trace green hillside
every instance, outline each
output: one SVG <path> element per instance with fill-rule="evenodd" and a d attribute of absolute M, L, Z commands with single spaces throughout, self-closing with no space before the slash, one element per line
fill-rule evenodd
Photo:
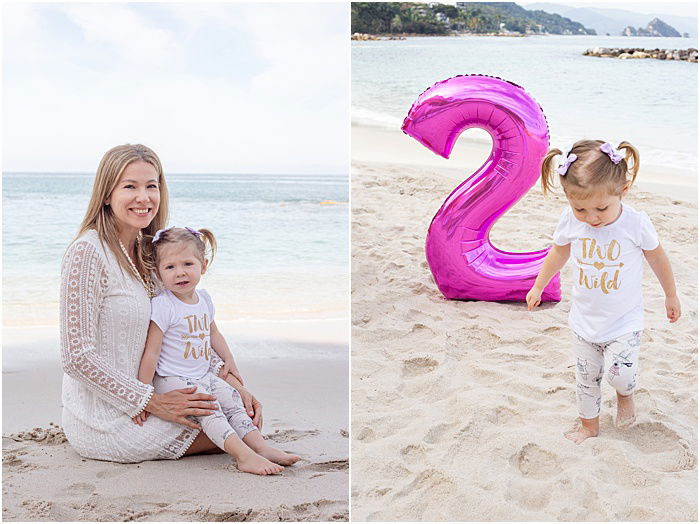
<path fill-rule="evenodd" d="M 458 2 L 456 6 L 451 5 L 402 2 L 352 2 L 351 7 L 351 29 L 353 33 L 388 34 L 406 33 L 439 35 L 454 33 L 478 33 L 557 34 L 595 34 L 595 30 L 587 29 L 581 24 L 556 14 L 551 14 L 540 10 L 529 11 L 511 2 Z"/>

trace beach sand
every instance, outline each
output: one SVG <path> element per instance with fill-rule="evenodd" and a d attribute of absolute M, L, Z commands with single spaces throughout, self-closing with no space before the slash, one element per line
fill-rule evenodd
<path fill-rule="evenodd" d="M 570 269 L 562 274 L 563 301 L 528 312 L 524 304 L 445 300 L 435 286 L 424 256 L 425 235 L 431 219 L 451 190 L 482 163 L 490 146 L 459 139 L 453 161 L 441 159 L 404 134 L 355 126 L 352 137 L 352 294 L 351 453 L 352 457 L 351 514 L 353 520 L 600 521 L 697 521 L 697 218 L 696 187 L 665 185 L 672 197 L 648 192 L 649 185 L 633 189 L 625 201 L 650 215 L 673 265 L 684 316 L 673 326 L 665 318 L 663 290 L 646 264 L 643 287 L 646 317 L 637 400 L 638 421 L 626 431 L 614 427 L 614 391 L 604 383 L 600 436 L 576 446 L 562 435 L 578 425 L 567 319 L 572 281 Z M 536 186 L 493 228 L 491 240 L 507 251 L 531 251 L 547 246 L 566 201 L 562 195 L 545 199 Z M 663 179 L 664 172 L 651 173 L 642 169 L 639 180 Z"/>
<path fill-rule="evenodd" d="M 237 336 L 265 338 L 269 344 L 293 344 L 324 350 L 324 357 L 311 359 L 269 358 L 264 359 L 238 358 L 239 367 L 250 389 L 264 405 L 264 434 L 279 448 L 301 455 L 302 459 L 279 475 L 264 477 L 239 472 L 226 454 L 193 456 L 174 461 L 154 461 L 137 464 L 123 464 L 83 459 L 66 443 L 60 427 L 62 369 L 58 360 L 38 361 L 29 369 L 13 364 L 3 368 L 3 520 L 12 521 L 94 521 L 98 520 L 199 521 L 245 520 L 264 521 L 348 520 L 348 358 L 346 321 L 309 321 L 290 324 L 271 322 L 219 326 L 234 350 Z M 32 334 L 32 341 L 24 341 L 25 346 L 40 343 L 58 344 L 53 327 Z M 16 330 L 5 330 L 3 352 L 12 352 L 22 347 Z"/>

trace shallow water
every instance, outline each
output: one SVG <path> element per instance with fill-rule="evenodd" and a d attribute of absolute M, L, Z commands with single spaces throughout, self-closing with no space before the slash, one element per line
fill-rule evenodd
<path fill-rule="evenodd" d="M 202 281 L 215 300 L 218 318 L 225 320 L 295 318 L 339 318 L 347 315 L 348 271 L 348 184 L 347 176 L 264 175 L 168 175 L 171 199 L 171 225 L 211 228 L 220 247 L 210 271 Z M 27 174 L 3 173 L 3 326 L 56 324 L 58 317 L 58 287 L 61 257 L 76 233 L 89 199 L 94 174 Z M 329 200 L 336 204 L 320 204 Z"/>
<path fill-rule="evenodd" d="M 356 123 L 399 129 L 404 117 L 419 94 L 436 82 L 460 74 L 485 74 L 503 78 L 520 85 L 539 102 L 547 118 L 552 146 L 561 147 L 581 138 L 600 138 L 616 143 L 625 139 L 641 149 L 641 162 L 668 167 L 669 162 L 678 168 L 678 175 L 696 179 L 697 159 L 697 63 L 648 59 L 626 60 L 582 56 L 586 49 L 596 47 L 637 47 L 671 49 L 697 47 L 697 39 L 570 36 L 533 36 L 524 38 L 484 37 L 415 37 L 404 40 L 352 42 L 352 120 Z"/>

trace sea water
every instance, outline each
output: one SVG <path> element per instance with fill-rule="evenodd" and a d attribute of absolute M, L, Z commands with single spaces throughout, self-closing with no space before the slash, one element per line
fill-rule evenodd
<path fill-rule="evenodd" d="M 348 318 L 348 180 L 346 175 L 312 175 L 174 174 L 167 177 L 170 199 L 170 225 L 210 228 L 215 234 L 220 248 L 201 284 L 213 295 L 218 320 L 290 320 Z M 89 201 L 94 174 L 62 173 L 3 173 L 3 327 L 57 326 L 61 258 L 76 234 Z"/>
<path fill-rule="evenodd" d="M 398 129 L 411 106 L 420 93 L 436 82 L 460 74 L 482 74 L 500 77 L 520 85 L 536 99 L 545 113 L 550 131 L 550 144 L 561 148 L 580 138 L 604 139 L 616 144 L 625 139 L 640 149 L 643 163 L 666 167 L 674 165 L 674 176 L 683 177 L 682 183 L 696 184 L 697 156 L 697 63 L 643 59 L 628 60 L 582 56 L 585 49 L 597 47 L 632 47 L 670 49 L 697 48 L 697 38 L 665 38 L 577 36 L 480 37 L 463 36 L 459 37 L 414 37 L 403 40 L 352 42 L 352 123 Z M 489 140 L 484 134 L 469 134 L 472 138 Z"/>

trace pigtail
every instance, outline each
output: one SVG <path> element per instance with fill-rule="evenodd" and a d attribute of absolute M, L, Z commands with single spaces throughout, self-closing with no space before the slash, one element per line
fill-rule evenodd
<path fill-rule="evenodd" d="M 632 176 L 630 183 L 630 187 L 633 184 L 637 176 L 639 168 L 639 155 L 638 151 L 634 146 L 627 142 L 623 141 L 618 145 L 617 149 L 620 150 L 625 149 L 625 160 L 627 167 L 627 172 L 631 174 Z M 632 160 L 631 168 L 630 165 L 630 160 Z"/>
<path fill-rule="evenodd" d="M 542 162 L 541 171 L 541 181 L 543 189 L 543 193 L 546 195 L 548 191 L 551 193 L 553 192 L 554 184 L 553 182 L 554 172 L 553 160 L 555 156 L 563 154 L 561 150 L 553 147 L 545 156 Z"/>
<path fill-rule="evenodd" d="M 201 239 L 205 246 L 205 253 L 208 253 L 209 257 L 209 266 L 212 263 L 217 249 L 217 245 L 215 237 L 213 233 L 209 229 L 203 228 L 197 231 L 201 234 Z"/>

